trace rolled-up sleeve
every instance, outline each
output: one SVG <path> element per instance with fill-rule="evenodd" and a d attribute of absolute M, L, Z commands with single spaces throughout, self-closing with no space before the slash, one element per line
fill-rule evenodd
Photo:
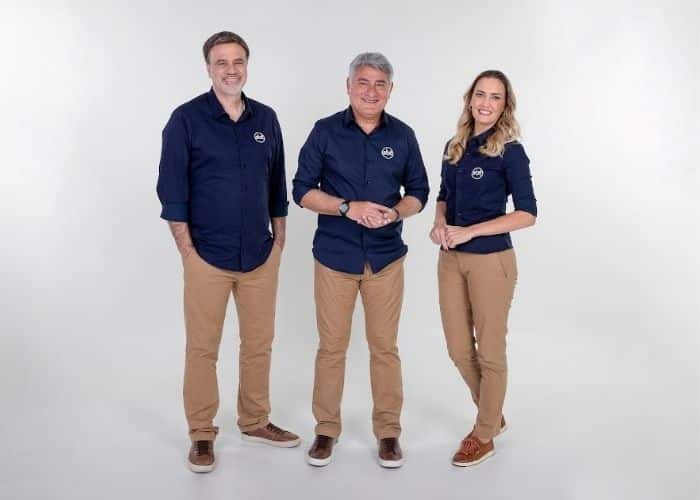
<path fill-rule="evenodd" d="M 297 205 L 302 206 L 301 201 L 307 192 L 311 190 L 319 187 L 323 165 L 323 154 L 321 134 L 319 124 L 316 123 L 305 143 L 300 150 L 297 171 L 293 180 L 293 199 Z"/>
<path fill-rule="evenodd" d="M 445 202 L 447 194 L 446 179 L 446 169 L 448 166 L 448 162 L 445 158 L 449 144 L 449 140 L 445 146 L 442 157 L 441 175 L 441 179 L 439 191 L 437 197 L 437 202 Z"/>
<path fill-rule="evenodd" d="M 162 206 L 161 218 L 169 221 L 188 222 L 190 145 L 190 141 L 184 117 L 177 109 L 172 115 L 165 127 L 162 134 L 162 147 L 157 185 L 157 193 Z"/>
<path fill-rule="evenodd" d="M 286 183 L 285 161 L 283 139 L 280 126 L 276 116 L 273 117 L 273 131 L 275 138 L 275 148 L 272 161 L 270 179 L 270 192 L 269 209 L 271 218 L 287 217 L 288 213 L 288 201 Z"/>
<path fill-rule="evenodd" d="M 404 191 L 405 196 L 412 196 L 418 199 L 421 203 L 421 211 L 425 207 L 429 194 L 429 184 L 426 170 L 415 134 L 411 131 L 408 140 L 408 157 L 403 179 Z"/>
<path fill-rule="evenodd" d="M 507 145 L 504 155 L 504 166 L 508 192 L 511 193 L 515 210 L 521 210 L 537 216 L 537 201 L 535 197 L 534 192 L 529 164 L 529 159 L 526 154 L 523 147 L 520 143 L 512 143 Z"/>

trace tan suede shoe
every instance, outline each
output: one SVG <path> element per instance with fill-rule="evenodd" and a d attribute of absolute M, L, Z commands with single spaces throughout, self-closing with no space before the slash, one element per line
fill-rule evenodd
<path fill-rule="evenodd" d="M 288 448 L 297 446 L 301 443 L 301 439 L 295 434 L 280 428 L 269 422 L 266 426 L 242 433 L 242 440 L 250 442 L 258 442 L 273 446 Z"/>

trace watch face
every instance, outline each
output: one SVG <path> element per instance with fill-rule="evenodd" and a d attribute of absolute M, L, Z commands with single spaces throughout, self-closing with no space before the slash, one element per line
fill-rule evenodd
<path fill-rule="evenodd" d="M 349 209 L 349 205 L 348 202 L 344 201 L 339 206 L 339 212 L 342 216 L 346 216 L 347 213 Z"/>

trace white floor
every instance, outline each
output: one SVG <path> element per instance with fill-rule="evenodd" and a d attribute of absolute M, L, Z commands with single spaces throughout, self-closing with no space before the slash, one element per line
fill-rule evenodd
<path fill-rule="evenodd" d="M 697 394 L 689 398 L 672 388 L 684 383 L 693 389 L 693 372 L 657 372 L 653 352 L 627 346 L 626 356 L 613 356 L 620 346 L 611 341 L 605 355 L 593 343 L 570 344 L 571 335 L 533 335 L 523 332 L 510 338 L 510 385 L 505 413 L 510 429 L 496 441 L 497 455 L 475 468 L 455 468 L 448 461 L 459 441 L 471 425 L 474 413 L 455 368 L 447 362 L 431 367 L 420 365 L 420 357 L 433 354 L 414 350 L 411 338 L 403 342 L 405 398 L 402 441 L 407 463 L 399 471 L 379 468 L 369 422 L 370 402 L 364 339 L 355 333 L 350 349 L 344 407 L 344 430 L 332 464 L 320 470 L 306 465 L 304 455 L 314 434 L 310 408 L 312 352 L 306 346 L 296 351 L 290 340 L 279 339 L 273 363 L 273 421 L 302 434 L 305 442 L 297 449 L 279 449 L 243 443 L 235 426 L 235 325 L 227 319 L 228 333 L 221 350 L 232 354 L 220 362 L 222 404 L 216 423 L 222 428 L 217 443 L 218 468 L 212 474 L 194 475 L 184 466 L 188 445 L 180 400 L 181 338 L 168 345 L 161 336 L 148 329 L 119 338 L 115 332 L 95 341 L 92 352 L 47 337 L 43 359 L 35 358 L 31 369 L 3 379 L 3 388 L 7 395 L 3 412 L 0 498 L 12 499 L 179 499 L 204 498 L 219 499 L 291 498 L 308 499 L 404 498 L 603 499 L 698 499 L 699 493 Z M 6 358 L 5 373 L 27 360 Z M 161 348 L 138 351 L 161 342 Z M 436 354 L 445 348 L 435 343 Z"/>

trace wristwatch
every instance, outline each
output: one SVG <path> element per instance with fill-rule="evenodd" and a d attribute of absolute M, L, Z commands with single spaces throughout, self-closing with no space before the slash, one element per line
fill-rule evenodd
<path fill-rule="evenodd" d="M 339 206 L 338 209 L 340 216 L 345 217 L 347 218 L 347 214 L 350 208 L 348 200 L 343 200 Z"/>

